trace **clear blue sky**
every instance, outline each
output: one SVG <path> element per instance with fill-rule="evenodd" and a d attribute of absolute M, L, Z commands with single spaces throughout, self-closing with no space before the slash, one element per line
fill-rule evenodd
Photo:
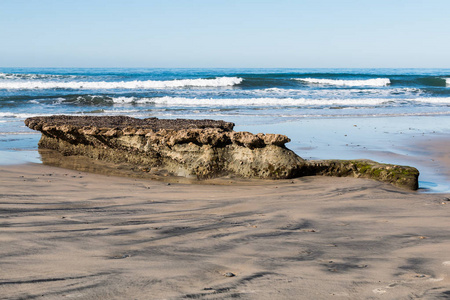
<path fill-rule="evenodd" d="M 450 0 L 289 0 L 252 1 L 248 0 L 0 0 L 0 67 L 344 67 L 450 67 Z"/>

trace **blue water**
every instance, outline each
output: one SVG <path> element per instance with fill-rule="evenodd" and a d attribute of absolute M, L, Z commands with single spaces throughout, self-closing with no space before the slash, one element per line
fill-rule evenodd
<path fill-rule="evenodd" d="M 450 69 L 282 69 L 61 69 L 10 69 L 0 68 L 0 119 L 42 114 L 76 113 L 81 114 L 126 114 L 141 117 L 152 115 L 163 117 L 181 116 L 186 117 L 223 117 L 240 115 L 263 116 L 268 118 L 340 116 L 357 115 L 361 116 L 394 115 L 436 115 L 449 113 L 450 97 Z"/>
<path fill-rule="evenodd" d="M 388 157 L 395 158 L 402 162 L 414 164 L 415 160 L 407 160 L 413 155 L 402 153 L 398 142 L 402 140 L 403 145 L 414 137 L 432 135 L 448 136 L 450 132 L 450 69 L 150 69 L 10 68 L 0 68 L 0 149 L 3 153 L 3 161 L 7 155 L 3 151 L 27 153 L 25 160 L 38 161 L 38 156 L 29 153 L 36 150 L 39 136 L 23 125 L 24 119 L 31 116 L 61 114 L 86 115 L 126 115 L 141 118 L 148 117 L 171 118 L 198 118 L 222 119 L 236 123 L 236 129 L 257 132 L 275 132 L 286 133 L 293 140 L 288 146 L 305 158 L 343 158 L 359 156 L 394 163 Z M 434 171 L 429 170 L 423 182 L 446 181 L 442 178 L 429 180 Z M 395 154 L 388 156 L 378 155 L 389 151 Z M 9 153 L 7 160 L 13 159 Z"/>

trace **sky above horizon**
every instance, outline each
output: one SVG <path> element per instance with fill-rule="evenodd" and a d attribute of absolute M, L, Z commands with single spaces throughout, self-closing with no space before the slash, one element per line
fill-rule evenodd
<path fill-rule="evenodd" d="M 243 0 L 74 0 L 0 0 L 0 67 L 150 67 L 255 68 L 450 68 L 450 0 L 350 0 L 266 0 L 255 1 Z"/>

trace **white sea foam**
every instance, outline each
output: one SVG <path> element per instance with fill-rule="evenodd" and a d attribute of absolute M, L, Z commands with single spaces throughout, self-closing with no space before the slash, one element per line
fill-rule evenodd
<path fill-rule="evenodd" d="M 149 104 L 169 106 L 182 106 L 191 107 L 208 106 L 217 107 L 230 106 L 249 107 L 256 106 L 260 107 L 269 106 L 275 107 L 304 106 L 341 106 L 366 107 L 384 105 L 396 105 L 396 100 L 391 98 L 379 98 L 329 99 L 292 98 L 272 98 L 268 97 L 262 98 L 228 98 L 224 99 L 216 98 L 197 98 L 171 97 L 150 98 L 124 97 L 115 97 L 111 100 L 116 104 Z M 401 99 L 397 100 L 402 103 L 406 101 L 411 102 L 434 104 L 450 104 L 450 98 L 427 98 L 422 98 Z"/>
<path fill-rule="evenodd" d="M 361 80 L 351 80 L 331 79 L 309 78 L 295 78 L 295 80 L 297 80 L 311 84 L 327 85 L 340 86 L 370 86 L 379 87 L 386 86 L 390 84 L 390 80 L 387 78 L 380 78 Z"/>
<path fill-rule="evenodd" d="M 0 81 L 0 89 L 153 89 L 168 88 L 191 87 L 223 87 L 236 85 L 241 83 L 244 79 L 236 77 L 219 77 L 212 79 L 188 79 L 164 81 L 155 81 L 151 80 L 145 81 L 117 81 L 113 82 L 99 81 L 95 82 L 83 81 L 70 81 L 66 82 L 56 81 L 29 80 L 23 81 Z"/>
<path fill-rule="evenodd" d="M 450 85 L 450 78 L 445 78 L 446 82 L 446 86 L 449 87 Z"/>
<path fill-rule="evenodd" d="M 274 106 L 324 106 L 335 105 L 368 106 L 379 105 L 393 99 L 317 99 L 295 98 L 234 98 L 222 99 L 212 98 L 206 99 L 194 98 L 172 97 L 148 98 L 122 97 L 118 97 L 116 98 L 112 98 L 113 102 L 118 104 L 131 103 L 140 104 L 149 103 L 157 105 L 182 106 L 192 107 L 193 106 Z"/>
<path fill-rule="evenodd" d="M 48 79 L 69 78 L 75 78 L 78 76 L 74 75 L 68 75 L 48 74 L 29 74 L 9 73 L 0 73 L 0 79 L 14 80 L 23 79 Z"/>
<path fill-rule="evenodd" d="M 253 89 L 249 90 L 237 89 L 228 89 L 226 92 L 228 99 L 263 98 L 279 98 L 282 102 L 284 98 L 301 99 L 301 98 L 322 100 L 329 99 L 354 99 L 379 98 L 386 99 L 390 98 L 394 100 L 399 99 L 411 99 L 420 98 L 425 94 L 422 90 L 415 88 L 376 89 L 359 89 L 355 88 L 343 89 L 326 89 L 304 90 L 292 89 L 268 88 L 266 89 Z M 63 98 L 58 98 L 53 100 L 60 103 L 67 102 L 77 102 L 84 103 L 95 102 L 99 103 L 103 102 L 113 102 L 118 104 L 154 102 L 153 98 L 144 98 L 125 96 L 116 96 L 113 100 L 110 96 L 94 95 L 83 95 L 83 96 Z M 170 97 L 196 99 L 212 99 L 211 102 L 217 101 L 214 98 L 220 99 L 223 95 L 224 91 L 221 89 L 181 89 L 177 90 L 172 90 Z"/>
<path fill-rule="evenodd" d="M 437 104 L 450 104 L 450 98 L 446 97 L 430 97 L 428 98 L 423 98 L 413 99 L 412 101 L 424 103 Z"/>
<path fill-rule="evenodd" d="M 0 118 L 5 119 L 9 119 L 13 118 L 20 119 L 24 119 L 38 115 L 38 114 L 32 114 L 22 113 L 3 112 L 0 112 Z M 47 114 L 39 114 L 43 116 Z"/>
<path fill-rule="evenodd" d="M 297 97 L 301 96 L 305 97 L 328 98 L 343 98 L 360 97 L 363 95 L 367 97 L 385 97 L 385 98 L 398 96 L 403 97 L 416 97 L 424 93 L 422 90 L 417 88 L 401 88 L 379 89 L 360 88 L 340 89 L 317 89 L 313 90 L 307 89 L 292 89 L 270 88 L 266 88 L 268 89 L 244 91 L 244 92 L 238 90 L 237 93 L 243 93 L 251 95 L 262 95 L 272 97 Z"/>
<path fill-rule="evenodd" d="M 138 103 L 150 103 L 152 98 L 143 98 L 129 97 L 125 97 L 121 96 L 123 97 L 116 97 L 112 98 L 113 102 L 116 104 L 121 104 Z"/>
<path fill-rule="evenodd" d="M 414 98 L 422 96 L 425 92 L 418 88 L 400 88 L 378 89 L 371 88 L 319 89 L 296 89 L 280 88 L 272 87 L 274 88 L 256 89 L 227 89 L 226 92 L 227 98 L 314 98 L 329 99 L 344 98 L 346 99 L 355 98 Z M 224 96 L 224 92 L 223 89 L 181 89 L 180 90 L 172 91 L 170 96 L 175 97 L 202 98 L 220 98 Z"/>

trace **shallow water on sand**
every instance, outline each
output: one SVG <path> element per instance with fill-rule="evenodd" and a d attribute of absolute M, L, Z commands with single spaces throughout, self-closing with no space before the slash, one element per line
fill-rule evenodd
<path fill-rule="evenodd" d="M 304 159 L 369 159 L 384 163 L 414 166 L 420 170 L 419 185 L 421 190 L 429 192 L 450 192 L 450 181 L 448 165 L 448 161 L 441 161 L 436 157 L 438 149 L 429 148 L 424 150 L 423 144 L 431 144 L 442 139 L 448 140 L 450 136 L 449 117 L 439 117 L 406 116 L 404 117 L 366 117 L 362 118 L 354 117 L 350 118 L 306 119 L 275 124 L 259 125 L 236 126 L 235 130 L 247 130 L 253 132 L 274 132 L 284 134 L 291 138 L 291 142 L 286 145 Z M 445 145 L 442 145 L 440 151 L 446 151 Z"/>

